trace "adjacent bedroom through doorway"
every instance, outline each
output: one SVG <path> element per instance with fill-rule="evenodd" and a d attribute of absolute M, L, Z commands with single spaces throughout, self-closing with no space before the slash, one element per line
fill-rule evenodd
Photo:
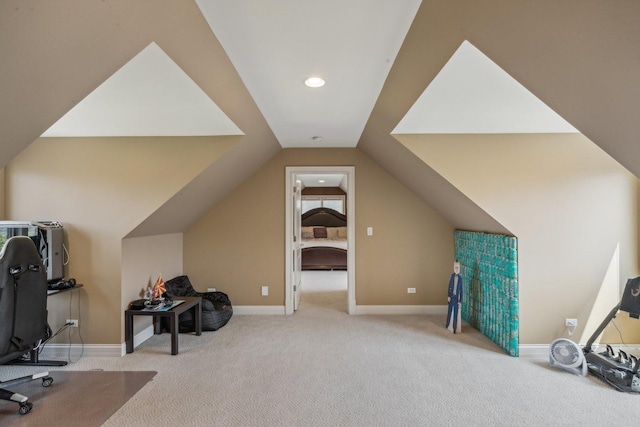
<path fill-rule="evenodd" d="M 299 281 L 294 282 L 294 296 L 296 290 L 295 283 L 299 283 L 299 303 L 294 303 L 294 310 L 304 309 L 313 306 L 349 313 L 349 246 L 348 177 L 347 173 L 329 173 L 325 171 L 305 170 L 295 175 L 295 180 L 301 188 L 299 195 L 299 209 L 295 209 L 293 222 L 294 233 L 301 237 L 291 242 L 294 254 L 299 248 Z M 293 262 L 294 274 L 297 266 Z M 296 229 L 298 223 L 300 228 L 298 233 Z"/>
<path fill-rule="evenodd" d="M 342 174 L 320 175 L 309 175 L 301 174 L 299 177 L 304 186 L 301 195 L 301 303 L 299 308 L 309 307 L 310 305 L 347 312 L 347 261 L 348 243 L 346 203 L 347 199 L 347 189 L 346 176 Z"/>

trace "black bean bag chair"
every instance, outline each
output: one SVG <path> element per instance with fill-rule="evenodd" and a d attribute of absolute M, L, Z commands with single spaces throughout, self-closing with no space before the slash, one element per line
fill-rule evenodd
<path fill-rule="evenodd" d="M 227 324 L 233 313 L 232 305 L 227 295 L 222 292 L 197 292 L 190 283 L 188 276 L 184 275 L 173 278 L 165 282 L 166 292 L 167 296 L 178 301 L 183 296 L 198 296 L 202 298 L 202 331 L 215 331 Z M 190 309 L 179 316 L 179 332 L 183 333 L 195 331 L 195 323 Z M 169 329 L 167 324 L 164 329 Z"/>

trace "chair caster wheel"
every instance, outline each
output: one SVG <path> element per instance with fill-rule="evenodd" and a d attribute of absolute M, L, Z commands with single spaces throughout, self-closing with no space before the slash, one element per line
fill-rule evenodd
<path fill-rule="evenodd" d="M 42 386 L 45 387 L 49 387 L 53 382 L 53 378 L 51 377 L 44 377 L 42 381 Z"/>
<path fill-rule="evenodd" d="M 20 415 L 24 415 L 31 411 L 33 404 L 29 402 L 25 402 L 20 404 L 19 413 Z"/>

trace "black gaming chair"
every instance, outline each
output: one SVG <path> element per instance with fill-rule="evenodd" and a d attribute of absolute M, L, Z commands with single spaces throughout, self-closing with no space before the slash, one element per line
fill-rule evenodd
<path fill-rule="evenodd" d="M 0 252 L 0 364 L 4 364 L 20 357 L 36 348 L 48 336 L 47 311 L 47 278 L 42 262 L 34 243 L 29 237 L 17 236 L 8 239 Z M 4 389 L 8 384 L 17 384 L 41 378 L 43 386 L 48 387 L 54 380 L 45 373 L 18 378 L 4 382 L 0 381 L 0 399 L 14 401 L 20 404 L 19 413 L 26 414 L 31 410 L 32 406 L 27 397 Z"/>

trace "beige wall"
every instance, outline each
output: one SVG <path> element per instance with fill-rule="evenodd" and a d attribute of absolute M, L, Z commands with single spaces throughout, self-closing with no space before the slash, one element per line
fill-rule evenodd
<path fill-rule="evenodd" d="M 285 166 L 355 165 L 356 202 L 356 304 L 361 305 L 428 305 L 445 303 L 445 287 L 453 254 L 452 226 L 358 149 L 287 149 L 280 152 L 184 233 L 182 244 L 180 233 L 123 240 L 124 236 L 212 162 L 225 159 L 222 155 L 231 144 L 223 139 L 136 138 L 86 139 L 38 139 L 6 167 L 7 219 L 52 219 L 64 223 L 71 258 L 67 274 L 84 284 L 78 312 L 69 312 L 69 300 L 61 296 L 49 299 L 55 330 L 68 315 L 81 318 L 84 342 L 105 344 L 122 342 L 122 312 L 127 302 L 138 297 L 142 287 L 160 273 L 167 278 L 185 271 L 200 291 L 213 286 L 228 293 L 235 305 L 284 305 L 284 194 Z M 582 329 L 590 317 L 599 321 L 606 313 L 592 312 L 615 250 L 619 247 L 619 288 L 630 277 L 638 276 L 638 180 L 581 135 L 471 135 L 404 138 L 405 145 L 520 239 L 521 343 L 545 343 L 564 333 L 564 317 L 577 317 Z M 260 286 L 270 285 L 270 296 L 260 297 Z M 634 331 L 624 337 L 628 343 L 640 339 Z M 374 236 L 366 237 L 366 227 L 374 227 Z M 417 294 L 406 294 L 406 287 L 416 287 Z"/>
<path fill-rule="evenodd" d="M 171 234 L 134 238 L 127 238 L 122 240 L 122 305 L 126 307 L 130 301 L 144 297 L 145 290 L 154 285 L 160 275 L 165 281 L 182 274 L 182 261 L 183 257 L 182 244 L 182 233 L 173 233 Z M 134 334 L 151 325 L 151 319 L 144 316 L 136 316 L 134 320 Z"/>
<path fill-rule="evenodd" d="M 13 160 L 6 169 L 7 220 L 58 220 L 65 226 L 67 246 L 69 250 L 70 260 L 66 274 L 86 286 L 78 293 L 82 298 L 80 306 L 82 336 L 86 344 L 110 344 L 122 342 L 123 309 L 127 300 L 135 298 L 135 286 L 123 288 L 121 266 L 123 237 L 208 166 L 219 158 L 233 143 L 226 138 L 72 138 L 38 139 Z M 56 313 L 68 313 L 69 305 L 65 297 L 50 298 L 49 308 L 54 320 L 51 326 L 55 331 L 64 321 L 63 315 L 56 319 Z M 155 274 L 159 271 L 150 271 L 146 274 Z"/>
<path fill-rule="evenodd" d="M 638 276 L 638 183 L 636 178 L 582 135 L 439 135 L 397 136 L 409 149 L 518 237 L 519 251 L 520 315 L 520 343 L 546 343 L 564 334 L 564 318 L 578 318 L 579 324 L 576 334 L 580 335 L 590 315 L 601 321 L 611 307 L 592 312 L 596 298 L 618 247 L 620 256 L 618 290 L 622 288 L 627 278 Z M 638 342 L 640 335 L 631 329 L 625 337 L 626 342 Z"/>
<path fill-rule="evenodd" d="M 285 221 L 285 166 L 355 166 L 355 196 L 356 216 L 356 305 L 433 305 L 446 303 L 446 282 L 450 273 L 453 256 L 453 229 L 448 223 L 358 149 L 284 149 L 200 220 L 184 233 L 184 269 L 196 287 L 202 289 L 211 286 L 228 293 L 234 305 L 268 305 L 283 306 L 285 293 L 284 231 Z M 270 285 L 269 297 L 260 297 L 260 286 Z M 374 227 L 374 236 L 366 237 L 366 227 Z M 406 287 L 416 287 L 417 294 L 408 295 Z"/>
<path fill-rule="evenodd" d="M 5 203 L 6 199 L 5 194 L 5 169 L 4 167 L 0 169 L 0 219 L 5 219 L 6 215 Z"/>

